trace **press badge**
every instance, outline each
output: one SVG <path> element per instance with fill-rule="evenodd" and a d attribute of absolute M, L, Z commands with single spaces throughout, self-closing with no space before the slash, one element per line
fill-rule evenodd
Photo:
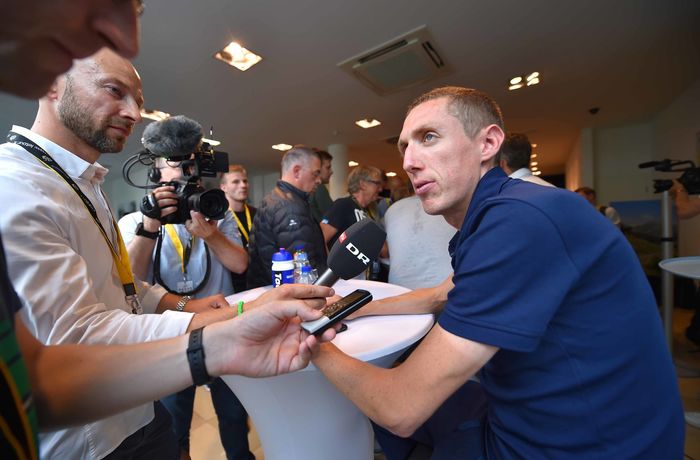
<path fill-rule="evenodd" d="M 177 283 L 176 288 L 177 292 L 182 293 L 191 292 L 194 288 L 193 281 L 188 279 L 183 279 Z"/>
<path fill-rule="evenodd" d="M 136 294 L 134 294 L 125 296 L 126 303 L 130 306 L 132 314 L 143 314 L 143 310 L 138 297 Z"/>

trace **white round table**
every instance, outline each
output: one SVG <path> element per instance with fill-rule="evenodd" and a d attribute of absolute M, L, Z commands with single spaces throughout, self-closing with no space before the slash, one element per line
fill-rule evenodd
<path fill-rule="evenodd" d="M 660 268 L 673 274 L 676 275 L 694 279 L 700 279 L 700 256 L 692 256 L 690 257 L 681 257 L 665 259 L 660 262 L 659 263 Z"/>
<path fill-rule="evenodd" d="M 253 419 L 262 444 L 266 460 L 360 460 L 373 458 L 373 434 L 369 420 L 311 364 L 306 369 L 290 374 L 267 378 L 255 379 L 239 376 L 223 376 L 224 381 L 230 386 Z M 424 336 L 434 324 L 433 316 L 429 314 L 416 315 L 367 316 L 346 322 L 348 329 L 337 336 L 332 343 L 350 356 L 381 367 L 389 367 L 404 350 Z M 374 300 L 407 292 L 408 289 L 391 284 L 360 280 L 341 280 L 333 287 L 338 295 L 345 296 L 359 287 L 372 293 Z M 271 287 L 263 287 L 232 295 L 226 299 L 231 303 L 241 300 L 253 300 Z"/>

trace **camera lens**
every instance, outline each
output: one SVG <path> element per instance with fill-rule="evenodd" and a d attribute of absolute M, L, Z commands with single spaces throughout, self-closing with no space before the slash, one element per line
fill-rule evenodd
<path fill-rule="evenodd" d="M 188 199 L 188 201 L 190 208 L 202 214 L 209 219 L 222 219 L 228 207 L 228 202 L 223 191 L 215 189 L 193 194 Z"/>

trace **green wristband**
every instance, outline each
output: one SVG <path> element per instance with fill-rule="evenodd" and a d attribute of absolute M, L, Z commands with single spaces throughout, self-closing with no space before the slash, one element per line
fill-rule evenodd
<path fill-rule="evenodd" d="M 239 300 L 237 304 L 237 314 L 238 316 L 242 315 L 244 302 L 243 300 Z"/>

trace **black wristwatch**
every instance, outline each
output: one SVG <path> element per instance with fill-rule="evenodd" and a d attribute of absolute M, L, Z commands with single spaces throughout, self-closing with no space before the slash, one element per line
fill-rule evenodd
<path fill-rule="evenodd" d="M 194 385 L 198 386 L 212 382 L 212 377 L 208 374 L 205 363 L 205 357 L 202 339 L 203 328 L 199 328 L 190 332 L 187 353 L 187 357 Z"/>
<path fill-rule="evenodd" d="M 153 232 L 148 231 L 144 229 L 143 224 L 143 222 L 139 222 L 136 227 L 135 232 L 136 235 L 145 237 L 151 239 L 155 240 L 157 239 L 159 235 L 159 231 Z"/>

